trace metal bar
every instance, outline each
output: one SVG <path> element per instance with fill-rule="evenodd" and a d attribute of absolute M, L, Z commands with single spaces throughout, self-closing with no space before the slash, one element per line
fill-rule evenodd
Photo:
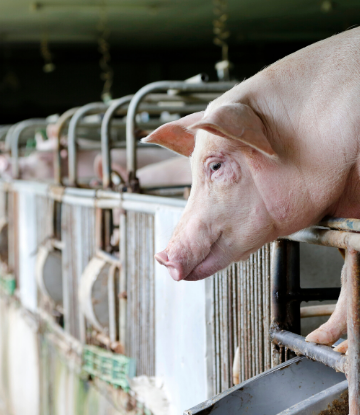
<path fill-rule="evenodd" d="M 293 293 L 293 296 L 298 298 L 299 301 L 316 301 L 333 300 L 337 300 L 340 294 L 340 288 L 336 287 L 330 287 L 328 288 L 301 288 L 298 293 Z"/>
<path fill-rule="evenodd" d="M 30 119 L 19 122 L 13 127 L 15 128 L 10 128 L 6 136 L 5 141 L 5 146 L 6 150 L 11 149 L 11 155 L 13 163 L 12 168 L 13 178 L 16 179 L 20 178 L 19 163 L 18 161 L 19 157 L 19 144 L 20 138 L 24 131 L 30 128 L 44 128 L 48 124 L 45 119 Z"/>
<path fill-rule="evenodd" d="M 70 109 L 63 113 L 59 118 L 56 123 L 56 129 L 57 127 L 56 136 L 56 141 L 57 141 L 55 154 L 54 159 L 54 173 L 55 183 L 62 184 L 61 158 L 61 135 L 63 131 L 68 120 L 72 118 L 72 116 L 79 110 L 79 106 L 74 108 Z"/>
<path fill-rule="evenodd" d="M 110 141 L 110 137 L 111 121 L 115 113 L 123 106 L 129 103 L 132 99 L 132 95 L 128 95 L 116 100 L 112 102 L 108 109 L 106 110 L 101 126 L 101 147 L 102 157 L 103 179 L 103 188 L 111 188 L 111 168 Z"/>
<path fill-rule="evenodd" d="M 320 229 L 315 227 L 311 227 L 300 231 L 293 234 L 285 237 L 285 239 L 319 245 L 334 247 L 343 249 L 352 248 L 357 251 L 360 251 L 360 234 L 349 232 L 332 230 Z"/>
<path fill-rule="evenodd" d="M 130 103 L 128 110 L 126 130 L 127 152 L 127 162 L 129 190 L 136 191 L 138 190 L 138 182 L 136 178 L 136 172 L 137 168 L 136 161 L 136 145 L 135 132 L 136 122 L 135 117 L 139 106 L 144 97 L 152 92 L 159 91 L 165 91 L 172 89 L 187 93 L 196 92 L 225 92 L 234 86 L 234 83 L 203 83 L 195 84 L 178 81 L 161 81 L 148 84 L 142 88 L 135 94 Z"/>
<path fill-rule="evenodd" d="M 360 253 L 354 250 L 349 249 L 346 256 L 348 295 L 347 317 L 348 337 L 348 370 L 349 392 L 349 415 L 360 415 Z"/>
<path fill-rule="evenodd" d="M 334 218 L 325 218 L 317 225 L 335 229 L 347 231 L 353 231 L 360 232 L 360 220 L 358 219 L 335 218 Z"/>
<path fill-rule="evenodd" d="M 342 354 L 333 351 L 331 347 L 307 342 L 305 340 L 303 336 L 283 330 L 276 329 L 271 332 L 272 339 L 278 346 L 285 346 L 293 351 L 297 354 L 300 354 L 324 364 L 340 372 L 347 373 L 348 363 L 348 357 Z"/>
<path fill-rule="evenodd" d="M 282 240 L 279 240 L 274 243 L 274 249 L 272 255 L 272 265 L 271 269 L 272 283 L 271 292 L 272 290 L 271 305 L 272 325 L 285 329 L 286 307 L 286 297 L 287 293 L 286 286 L 286 241 Z"/>
<path fill-rule="evenodd" d="M 90 113 L 101 113 L 106 111 L 109 106 L 101 102 L 97 102 L 95 103 L 91 103 L 84 106 L 77 110 L 73 116 L 70 121 L 68 133 L 68 155 L 69 177 L 69 182 L 70 186 L 77 186 L 77 159 L 76 136 L 76 131 L 79 123 L 82 118 L 86 115 Z"/>
<path fill-rule="evenodd" d="M 319 316 L 330 316 L 333 312 L 336 306 L 336 304 L 329 304 L 325 305 L 321 305 L 302 307 L 300 309 L 300 314 L 301 318 L 305 318 Z"/>
<path fill-rule="evenodd" d="M 8 132 L 12 126 L 13 125 L 4 125 L 0 127 L 0 142 L 3 141 L 5 141 L 6 136 Z"/>

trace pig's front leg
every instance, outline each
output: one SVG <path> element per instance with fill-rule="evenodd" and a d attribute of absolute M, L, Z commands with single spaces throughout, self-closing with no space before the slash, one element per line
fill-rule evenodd
<path fill-rule="evenodd" d="M 347 301 L 346 280 L 347 278 L 346 265 L 344 264 L 341 275 L 342 286 L 340 295 L 335 309 L 333 313 L 327 322 L 311 333 L 306 337 L 305 341 L 328 345 L 334 344 L 341 336 L 347 332 Z M 340 352 L 343 352 L 342 348 Z"/>

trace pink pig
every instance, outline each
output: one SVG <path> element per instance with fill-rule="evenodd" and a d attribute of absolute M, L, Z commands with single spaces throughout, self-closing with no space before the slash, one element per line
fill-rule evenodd
<path fill-rule="evenodd" d="M 189 157 L 191 161 L 193 181 L 191 194 L 183 215 L 166 249 L 155 256 L 158 262 L 166 266 L 174 280 L 196 281 L 208 277 L 233 262 L 246 259 L 264 244 L 317 223 L 325 216 L 360 218 L 360 105 L 360 29 L 353 29 L 305 48 L 279 61 L 238 85 L 211 103 L 204 113 L 196 113 L 161 127 L 145 138 L 143 142 L 156 143 Z M 346 331 L 346 293 L 343 289 L 335 311 L 329 321 L 308 336 L 306 340 L 326 344 L 334 342 Z"/>

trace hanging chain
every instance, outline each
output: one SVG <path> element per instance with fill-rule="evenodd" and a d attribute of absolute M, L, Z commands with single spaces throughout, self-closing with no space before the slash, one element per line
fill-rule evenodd
<path fill-rule="evenodd" d="M 228 81 L 230 77 L 229 70 L 231 66 L 228 57 L 228 51 L 229 49 L 227 40 L 231 34 L 227 28 L 228 12 L 228 5 L 227 0 L 213 0 L 215 18 L 213 22 L 214 44 L 221 47 L 222 53 L 222 61 L 217 63 L 215 66 L 217 70 L 219 79 L 223 81 Z"/>
<path fill-rule="evenodd" d="M 101 78 L 104 82 L 104 84 L 102 92 L 101 97 L 104 102 L 110 101 L 112 97 L 111 92 L 112 85 L 113 81 L 113 71 L 110 65 L 111 58 L 110 51 L 110 46 L 108 41 L 110 33 L 107 23 L 107 15 L 106 0 L 103 0 L 102 2 L 99 25 L 98 26 L 99 35 L 98 44 L 99 48 L 98 49 L 101 55 L 99 65 L 102 71 Z"/>
<path fill-rule="evenodd" d="M 50 51 L 49 46 L 48 37 L 46 33 L 44 33 L 41 40 L 40 47 L 41 54 L 44 60 L 44 64 L 43 69 L 44 72 L 49 73 L 54 71 L 56 67 L 55 66 L 52 59 L 52 55 Z"/>

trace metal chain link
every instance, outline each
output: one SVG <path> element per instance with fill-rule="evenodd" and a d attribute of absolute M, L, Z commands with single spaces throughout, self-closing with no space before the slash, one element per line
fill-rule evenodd
<path fill-rule="evenodd" d="M 40 46 L 41 56 L 43 57 L 44 61 L 43 71 L 47 73 L 53 72 L 56 68 L 52 60 L 52 55 L 49 48 L 49 44 L 47 34 L 44 34 L 41 40 Z"/>
<path fill-rule="evenodd" d="M 103 0 L 101 10 L 100 16 L 100 20 L 98 26 L 99 36 L 98 41 L 99 51 L 101 55 L 99 65 L 102 71 L 101 78 L 104 82 L 103 91 L 102 89 L 101 97 L 104 102 L 109 102 L 112 97 L 111 90 L 113 82 L 113 70 L 110 64 L 111 59 L 110 50 L 110 45 L 108 41 L 110 31 L 107 24 L 107 13 L 106 0 Z"/>
<path fill-rule="evenodd" d="M 215 66 L 217 70 L 219 79 L 223 81 L 227 81 L 230 79 L 229 70 L 231 66 L 228 57 L 228 52 L 229 48 L 226 40 L 230 37 L 230 32 L 227 28 L 228 12 L 228 4 L 227 0 L 213 0 L 214 9 L 213 9 L 215 17 L 213 21 L 214 44 L 221 47 L 222 51 L 222 61 L 217 63 Z"/>

